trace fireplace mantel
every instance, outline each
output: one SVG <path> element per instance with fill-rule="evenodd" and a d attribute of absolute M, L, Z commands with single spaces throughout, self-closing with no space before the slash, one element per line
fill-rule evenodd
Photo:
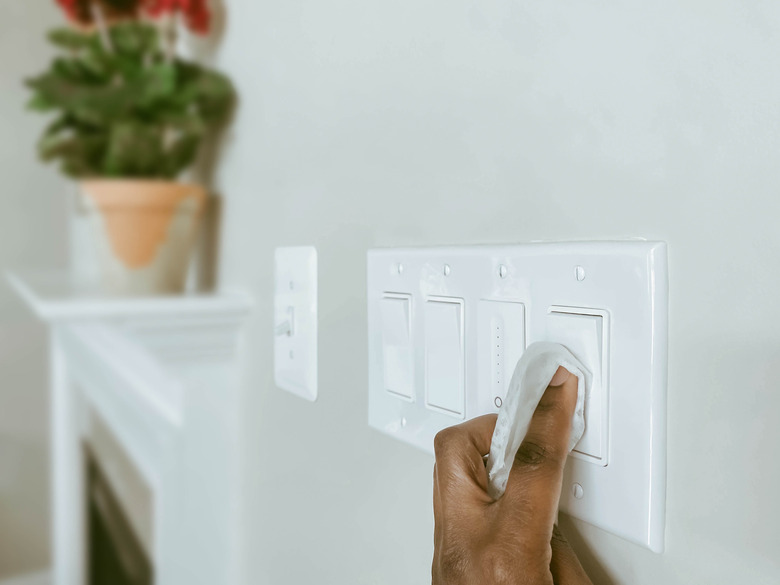
<path fill-rule="evenodd" d="M 253 305 L 248 295 L 237 293 L 137 299 L 103 298 L 62 274 L 9 274 L 7 279 L 36 315 L 50 326 L 53 511 L 53 585 L 86 585 L 86 564 L 84 458 L 83 444 L 92 416 L 97 415 L 117 439 L 148 486 L 153 496 L 153 561 L 156 585 L 202 585 L 238 583 L 238 521 L 236 509 L 238 478 L 239 373 L 237 368 L 242 326 Z"/>

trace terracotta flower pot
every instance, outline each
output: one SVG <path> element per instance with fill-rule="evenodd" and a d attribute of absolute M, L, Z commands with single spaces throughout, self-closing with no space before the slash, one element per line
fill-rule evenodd
<path fill-rule="evenodd" d="M 158 180 L 90 180 L 81 183 L 82 200 L 89 218 L 97 251 L 102 287 L 105 293 L 134 296 L 177 293 L 183 290 L 192 251 L 207 196 L 205 189 L 197 185 Z"/>

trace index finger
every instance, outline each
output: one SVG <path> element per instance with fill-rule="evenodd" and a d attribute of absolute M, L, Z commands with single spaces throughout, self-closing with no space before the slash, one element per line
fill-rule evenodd
<path fill-rule="evenodd" d="M 447 487 L 449 492 L 453 487 L 463 487 L 469 485 L 478 486 L 483 492 L 487 493 L 487 474 L 484 463 L 484 456 L 489 453 L 497 416 L 492 414 L 475 418 L 465 422 L 440 431 L 435 437 L 434 444 L 437 482 L 441 491 L 442 487 Z"/>

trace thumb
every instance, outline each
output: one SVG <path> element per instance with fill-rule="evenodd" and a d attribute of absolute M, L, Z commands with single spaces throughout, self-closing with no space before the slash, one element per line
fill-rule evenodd
<path fill-rule="evenodd" d="M 559 368 L 538 405 L 530 423 L 527 434 L 516 455 L 507 485 L 505 498 L 533 505 L 532 515 L 540 525 L 536 526 L 545 533 L 550 533 L 556 517 L 561 488 L 563 468 L 566 461 L 571 430 L 571 424 L 577 401 L 578 379 L 563 368 Z"/>

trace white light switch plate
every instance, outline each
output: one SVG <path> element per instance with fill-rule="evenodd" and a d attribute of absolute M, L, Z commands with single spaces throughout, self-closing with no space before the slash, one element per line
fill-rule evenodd
<path fill-rule="evenodd" d="M 316 400 L 318 392 L 318 353 L 317 349 L 318 319 L 317 251 L 312 247 L 289 247 L 275 249 L 275 295 L 274 299 L 275 327 L 274 360 L 276 385 L 310 401 Z"/>
<path fill-rule="evenodd" d="M 585 407 L 594 423 L 585 442 L 566 464 L 561 510 L 656 551 L 663 550 L 666 476 L 666 398 L 668 297 L 666 244 L 633 240 L 614 242 L 554 243 L 453 248 L 371 250 L 368 254 L 369 390 L 369 425 L 432 454 L 434 435 L 445 427 L 496 410 L 518 357 L 529 343 L 544 341 L 566 342 L 578 357 L 593 371 L 601 371 L 601 384 Z M 381 303 L 389 298 L 405 299 L 402 324 L 383 323 Z M 397 345 L 385 349 L 383 342 L 390 334 L 403 345 L 403 375 L 383 371 L 399 353 Z M 430 302 L 462 306 L 462 322 L 440 310 L 431 319 Z M 385 380 L 404 379 L 403 396 L 387 390 Z M 435 357 L 436 379 L 431 379 L 426 355 L 438 356 L 440 351 L 445 358 Z M 452 333 L 462 326 L 462 359 Z M 567 322 L 566 314 L 583 315 L 585 320 Z M 429 403 L 432 389 L 438 405 Z M 440 369 L 451 362 L 452 372 Z M 426 331 L 426 324 L 440 330 Z"/>

